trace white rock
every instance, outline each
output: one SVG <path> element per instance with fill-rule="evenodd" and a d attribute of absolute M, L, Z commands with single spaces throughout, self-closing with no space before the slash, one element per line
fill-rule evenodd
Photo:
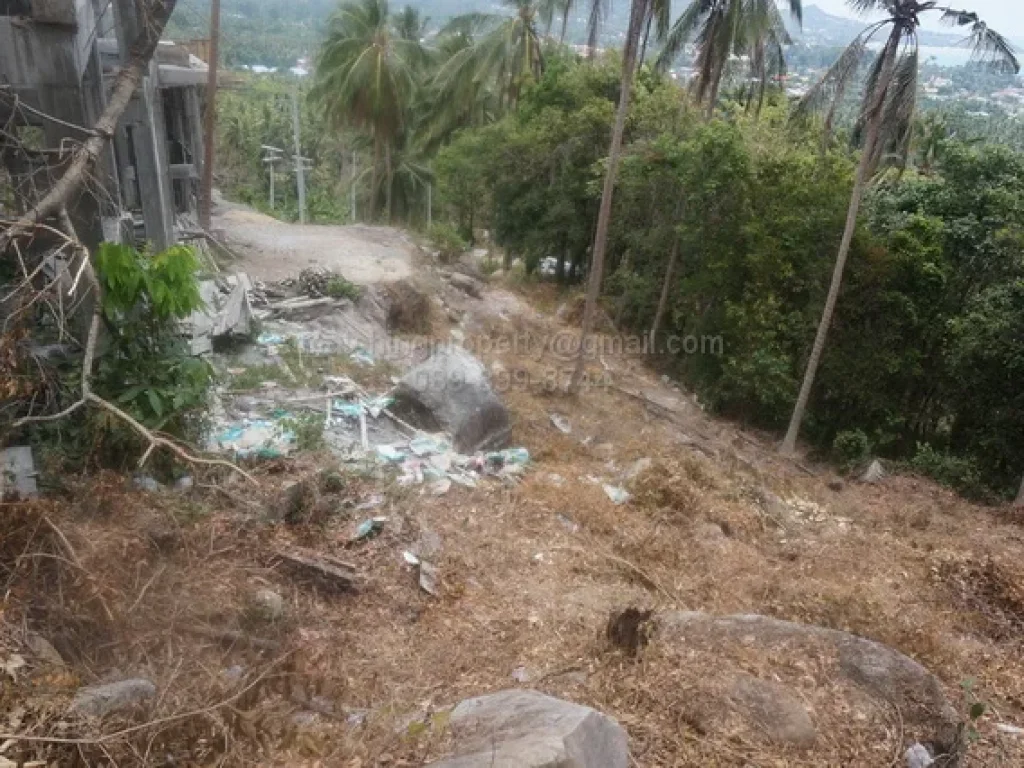
<path fill-rule="evenodd" d="M 875 484 L 881 481 L 886 475 L 885 471 L 880 462 L 877 459 L 872 461 L 870 465 L 860 478 L 862 482 L 870 484 Z"/>
<path fill-rule="evenodd" d="M 156 688 L 152 682 L 146 679 L 137 678 L 124 680 L 109 684 L 84 687 L 77 692 L 70 705 L 70 710 L 73 714 L 96 717 L 102 717 L 110 714 L 127 710 L 155 696 Z"/>

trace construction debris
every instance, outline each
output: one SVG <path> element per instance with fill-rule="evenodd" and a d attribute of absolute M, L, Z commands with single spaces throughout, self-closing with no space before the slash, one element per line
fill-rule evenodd
<path fill-rule="evenodd" d="M 199 289 L 204 308 L 195 311 L 183 324 L 184 333 L 190 340 L 190 350 L 193 355 L 202 355 L 212 352 L 215 340 L 233 337 L 248 337 L 252 334 L 254 317 L 250 296 L 253 287 L 250 279 L 244 272 L 233 275 L 221 275 L 214 279 L 200 281 Z"/>

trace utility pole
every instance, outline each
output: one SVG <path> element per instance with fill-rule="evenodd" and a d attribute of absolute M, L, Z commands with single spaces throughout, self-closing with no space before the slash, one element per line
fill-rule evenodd
<path fill-rule="evenodd" d="M 282 156 L 283 150 L 272 146 L 262 145 L 262 149 L 267 153 L 262 162 L 268 165 L 269 175 L 269 207 L 272 212 L 275 208 L 275 179 L 276 163 L 282 160 Z"/>
<path fill-rule="evenodd" d="M 218 72 L 220 21 L 220 0 L 211 0 L 210 41 L 210 49 L 208 65 L 208 76 L 206 94 L 206 111 L 204 115 L 204 156 L 201 179 L 199 221 L 201 228 L 208 231 L 211 226 L 212 195 L 214 156 L 214 138 L 216 123 L 216 102 L 218 83 Z"/>
<path fill-rule="evenodd" d="M 295 150 L 296 175 L 297 179 L 300 223 L 306 224 L 306 201 L 305 178 L 305 168 L 304 163 L 306 159 L 302 156 L 300 130 L 300 119 L 298 93 L 298 87 L 296 86 L 292 98 L 293 126 Z"/>
<path fill-rule="evenodd" d="M 351 206 L 351 219 L 352 223 L 356 223 L 356 189 L 357 167 L 357 153 L 353 149 L 352 156 L 351 184 L 350 188 Z"/>

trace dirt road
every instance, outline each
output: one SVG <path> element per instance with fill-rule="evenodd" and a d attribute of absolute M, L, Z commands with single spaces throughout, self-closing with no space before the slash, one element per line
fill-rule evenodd
<path fill-rule="evenodd" d="M 416 247 L 409 236 L 397 229 L 363 225 L 343 226 L 321 225 L 302 225 L 285 223 L 242 205 L 218 199 L 214 208 L 212 228 L 241 258 L 236 267 L 247 272 L 255 279 L 272 282 L 295 276 L 302 269 L 315 266 L 337 271 L 352 282 L 363 285 L 408 277 L 412 271 L 412 255 Z"/>

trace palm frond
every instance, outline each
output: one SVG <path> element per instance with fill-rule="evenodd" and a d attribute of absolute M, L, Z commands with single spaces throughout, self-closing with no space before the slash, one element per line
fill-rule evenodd
<path fill-rule="evenodd" d="M 715 5 L 715 0 L 693 0 L 682 13 L 664 37 L 661 50 L 655 62 L 656 69 L 663 71 L 669 67 L 693 38 L 701 23 Z"/>
<path fill-rule="evenodd" d="M 881 24 L 871 26 L 855 38 L 817 83 L 801 98 L 793 112 L 794 119 L 805 119 L 811 114 L 828 109 L 826 124 L 830 123 L 836 107 L 843 97 L 846 90 L 866 57 L 868 42 Z"/>

